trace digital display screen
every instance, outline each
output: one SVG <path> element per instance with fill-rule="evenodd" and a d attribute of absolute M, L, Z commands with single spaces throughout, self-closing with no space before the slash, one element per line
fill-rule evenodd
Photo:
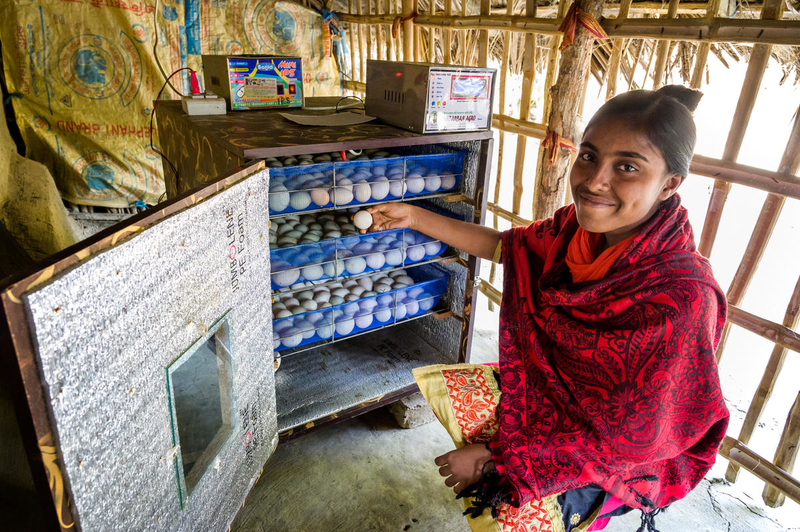
<path fill-rule="evenodd" d="M 451 99 L 484 99 L 488 98 L 489 84 L 489 78 L 484 76 L 452 76 Z"/>

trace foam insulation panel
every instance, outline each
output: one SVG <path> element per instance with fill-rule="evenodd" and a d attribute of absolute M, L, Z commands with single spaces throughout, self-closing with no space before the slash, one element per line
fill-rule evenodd
<path fill-rule="evenodd" d="M 82 261 L 23 294 L 54 439 L 72 513 L 79 530 L 108 532 L 125 530 L 212 531 L 227 529 L 278 441 L 272 350 L 268 231 L 268 171 L 262 170 L 152 225 L 121 230 L 120 244 L 89 247 L 77 253 Z M 206 457 L 207 467 L 189 494 L 181 474 L 183 449 L 176 437 L 168 379 L 169 367 L 218 333 L 221 323 L 226 329 L 221 337 L 229 359 L 228 378 L 217 385 L 229 387 L 221 406 L 231 427 L 214 457 Z"/>

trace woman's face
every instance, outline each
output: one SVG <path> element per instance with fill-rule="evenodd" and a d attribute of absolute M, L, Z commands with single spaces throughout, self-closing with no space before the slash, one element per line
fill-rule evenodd
<path fill-rule="evenodd" d="M 586 130 L 577 157 L 570 174 L 570 183 L 579 224 L 588 232 L 605 233 L 607 245 L 613 245 L 627 238 L 656 211 L 661 201 L 671 197 L 685 177 L 668 173 L 666 163 L 658 149 L 650 143 L 644 135 L 628 129 L 622 120 L 614 120 L 596 124 Z"/>

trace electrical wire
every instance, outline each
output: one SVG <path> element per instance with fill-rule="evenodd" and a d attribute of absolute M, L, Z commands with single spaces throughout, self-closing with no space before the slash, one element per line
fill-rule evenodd
<path fill-rule="evenodd" d="M 155 101 L 152 113 L 151 112 L 149 133 L 150 139 L 150 148 L 164 159 L 170 166 L 177 180 L 178 176 L 178 172 L 176 168 L 166 155 L 153 145 L 153 120 L 156 113 L 158 103 L 164 90 L 169 83 L 171 78 L 176 74 L 182 71 L 187 70 L 191 71 L 194 70 L 186 66 L 175 71 L 168 76 L 165 76 L 166 80 L 159 91 Z"/>

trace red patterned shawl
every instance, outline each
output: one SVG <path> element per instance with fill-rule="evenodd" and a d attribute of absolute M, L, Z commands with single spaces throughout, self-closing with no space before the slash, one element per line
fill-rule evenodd
<path fill-rule="evenodd" d="M 696 252 L 687 213 L 676 194 L 646 223 L 603 280 L 572 284 L 564 259 L 569 243 L 578 226 L 573 204 L 558 210 L 552 218 L 503 233 L 504 290 L 500 314 L 501 428 L 494 449 L 503 449 L 499 469 L 516 488 L 521 502 L 595 483 L 631 507 L 645 509 L 666 506 L 693 490 L 713 464 L 730 417 L 722 396 L 714 353 L 722 334 L 727 304 L 707 261 Z"/>

